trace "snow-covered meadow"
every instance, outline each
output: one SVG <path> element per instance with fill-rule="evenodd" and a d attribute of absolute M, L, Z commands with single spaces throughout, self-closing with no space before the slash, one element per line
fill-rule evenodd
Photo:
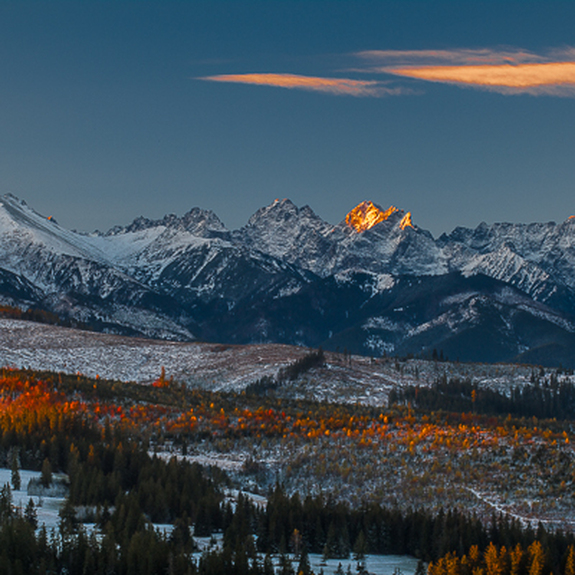
<path fill-rule="evenodd" d="M 45 525 L 48 530 L 57 527 L 59 520 L 59 512 L 66 498 L 60 497 L 28 495 L 27 490 L 29 481 L 33 478 L 39 480 L 41 473 L 36 471 L 19 470 L 21 484 L 19 490 L 13 490 L 11 482 L 11 469 L 0 468 L 0 488 L 9 483 L 12 493 L 12 501 L 14 506 L 24 510 L 30 499 L 33 499 L 37 514 L 39 526 Z"/>

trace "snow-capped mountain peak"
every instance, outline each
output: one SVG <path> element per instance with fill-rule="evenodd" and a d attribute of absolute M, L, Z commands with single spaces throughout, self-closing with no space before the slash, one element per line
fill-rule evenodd
<path fill-rule="evenodd" d="M 59 225 L 52 216 L 43 216 L 28 206 L 26 202 L 9 193 L 0 197 L 0 253 L 11 254 L 20 252 L 25 248 L 34 250 L 43 249 L 55 254 L 86 258 L 100 262 L 106 261 L 106 255 L 92 244 L 87 236 L 66 229 Z"/>

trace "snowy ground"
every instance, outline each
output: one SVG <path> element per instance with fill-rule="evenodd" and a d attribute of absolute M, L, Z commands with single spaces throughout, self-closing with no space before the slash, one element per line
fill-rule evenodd
<path fill-rule="evenodd" d="M 21 490 L 12 490 L 13 505 L 24 509 L 31 498 L 34 502 L 37 513 L 39 526 L 44 525 L 49 529 L 57 527 L 59 520 L 59 510 L 63 506 L 65 499 L 60 497 L 53 497 L 45 496 L 41 497 L 28 495 L 27 492 L 28 483 L 31 478 L 40 478 L 40 472 L 24 470 L 19 470 L 21 481 Z M 0 488 L 7 483 L 11 485 L 11 469 L 0 468 Z"/>
<path fill-rule="evenodd" d="M 167 376 L 192 386 L 215 390 L 239 390 L 265 376 L 275 376 L 279 369 L 304 356 L 309 350 L 301 347 L 272 344 L 236 345 L 197 343 L 181 343 L 124 337 L 58 327 L 17 320 L 0 319 L 0 367 L 8 366 L 69 373 L 81 373 L 92 377 L 148 383 L 158 378 L 164 366 Z M 465 364 L 419 360 L 397 361 L 354 356 L 347 363 L 341 354 L 326 353 L 326 367 L 315 369 L 296 382 L 292 382 L 281 388 L 279 394 L 322 401 L 360 403 L 372 405 L 385 405 L 391 389 L 408 385 L 430 385 L 444 375 L 448 378 L 469 378 L 480 387 L 489 387 L 508 393 L 513 386 L 529 385 L 533 372 L 538 373 L 538 367 L 497 364 Z M 575 383 L 575 376 L 561 375 L 559 379 Z"/>
<path fill-rule="evenodd" d="M 418 560 L 410 556 L 392 555 L 367 555 L 365 563 L 367 571 L 371 574 L 376 575 L 393 575 L 398 570 L 405 575 L 412 575 L 415 571 L 417 566 Z M 352 556 L 348 559 L 330 559 L 324 562 L 321 555 L 317 554 L 309 554 L 308 558 L 313 571 L 317 575 L 322 571 L 326 575 L 333 575 L 336 571 L 340 563 L 345 574 L 350 569 L 352 574 L 357 573 L 357 561 L 354 561 Z M 299 562 L 293 555 L 288 554 L 295 571 Z M 272 559 L 275 567 L 280 568 L 280 556 L 273 556 Z M 194 554 L 195 560 L 199 559 L 201 552 Z M 260 555 L 260 560 L 263 561 L 264 557 Z M 203 546 L 199 546 L 203 551 Z"/>
<path fill-rule="evenodd" d="M 14 320 L 0 319 L 0 366 L 11 366 L 70 373 L 79 372 L 88 376 L 125 381 L 152 382 L 160 376 L 162 366 L 166 371 L 166 376 L 191 385 L 213 389 L 232 388 L 241 388 L 261 377 L 276 374 L 277 369 L 305 355 L 307 349 L 280 345 L 233 346 L 226 345 L 170 342 L 117 336 Z"/>
<path fill-rule="evenodd" d="M 393 575 L 397 568 L 406 575 L 410 575 L 415 572 L 417 565 L 417 559 L 408 556 L 386 555 L 368 555 L 366 558 L 366 568 L 368 572 L 377 575 Z M 321 555 L 310 554 L 309 557 L 312 568 L 317 575 L 322 568 L 326 575 L 334 574 L 340 562 L 345 573 L 349 567 L 350 565 L 352 573 L 356 573 L 357 562 L 352 559 L 344 560 L 339 560 L 333 559 L 327 560 L 325 565 L 322 564 L 322 559 Z"/>
<path fill-rule="evenodd" d="M 213 451 L 183 456 L 177 453 L 170 451 L 162 451 L 160 452 L 150 452 L 150 455 L 154 455 L 167 461 L 173 457 L 179 460 L 185 460 L 191 463 L 197 463 L 205 467 L 214 466 L 229 471 L 237 471 L 242 469 L 248 457 L 247 453 L 238 453 L 226 454 Z"/>

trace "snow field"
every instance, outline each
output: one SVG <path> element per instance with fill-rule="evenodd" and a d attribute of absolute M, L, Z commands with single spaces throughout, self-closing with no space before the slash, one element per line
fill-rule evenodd
<path fill-rule="evenodd" d="M 23 511 L 31 498 L 36 508 L 38 520 L 38 526 L 45 525 L 47 529 L 56 528 L 59 521 L 59 512 L 66 499 L 61 497 L 41 496 L 43 497 L 27 495 L 27 487 L 31 478 L 40 479 L 40 472 L 26 470 L 20 469 L 21 487 L 19 490 L 12 490 L 12 502 L 15 507 L 20 507 Z M 11 469 L 0 468 L 0 488 L 9 483 L 11 490 Z"/>

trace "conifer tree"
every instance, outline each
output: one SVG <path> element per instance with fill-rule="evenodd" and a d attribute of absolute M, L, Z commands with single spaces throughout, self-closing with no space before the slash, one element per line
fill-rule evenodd
<path fill-rule="evenodd" d="M 367 545 L 363 530 L 359 534 L 357 538 L 353 548 L 354 556 L 354 560 L 360 562 L 365 562 L 365 558 L 367 551 Z"/>
<path fill-rule="evenodd" d="M 46 488 L 50 486 L 52 482 L 52 469 L 49 459 L 45 458 L 42 465 L 41 474 L 41 484 Z"/>
<path fill-rule="evenodd" d="M 300 575 L 303 573 L 303 575 L 310 575 L 312 572 L 307 551 L 305 544 L 304 544 L 301 551 L 300 559 L 297 570 L 297 574 Z"/>
<path fill-rule="evenodd" d="M 545 560 L 543 547 L 539 541 L 535 541 L 528 547 L 528 553 L 530 562 L 528 571 L 529 575 L 541 575 L 544 565 Z"/>
<path fill-rule="evenodd" d="M 263 575 L 275 575 L 273 564 L 271 557 L 268 552 L 265 557 L 264 559 L 263 566 Z"/>
<path fill-rule="evenodd" d="M 283 553 L 280 556 L 280 569 L 277 575 L 295 575 L 293 567 L 291 561 L 288 556 Z"/>
<path fill-rule="evenodd" d="M 0 522 L 12 516 L 13 511 L 12 506 L 12 495 L 10 486 L 7 482 L 0 491 Z"/>
<path fill-rule="evenodd" d="M 32 498 L 30 498 L 28 503 L 25 509 L 24 516 L 27 522 L 31 525 L 34 530 L 38 527 L 37 511 Z"/>
<path fill-rule="evenodd" d="M 20 490 L 21 484 L 21 479 L 19 471 L 18 453 L 18 449 L 13 449 L 11 456 L 11 482 L 13 490 Z"/>

